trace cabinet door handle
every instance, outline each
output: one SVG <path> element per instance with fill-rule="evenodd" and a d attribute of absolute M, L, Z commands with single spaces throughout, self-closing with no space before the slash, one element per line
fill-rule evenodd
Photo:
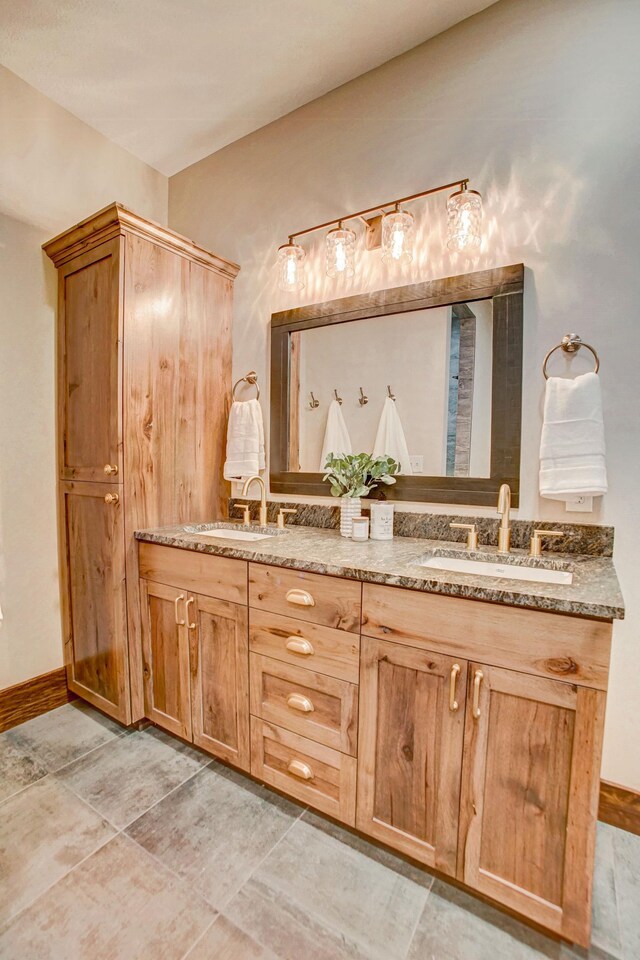
<path fill-rule="evenodd" d="M 472 713 L 474 719 L 478 719 L 481 713 L 479 704 L 480 692 L 480 687 L 484 676 L 482 670 L 476 670 L 474 676 Z"/>
<path fill-rule="evenodd" d="M 185 597 L 181 594 L 175 598 L 174 603 L 175 617 L 175 621 L 176 625 L 181 626 L 185 624 L 185 619 L 180 619 L 178 611 L 178 605 L 180 601 L 184 601 Z"/>
<path fill-rule="evenodd" d="M 116 493 L 107 493 L 104 497 L 104 502 L 107 504 L 111 504 L 116 505 L 119 501 L 119 495 Z"/>
<path fill-rule="evenodd" d="M 292 652 L 305 656 L 309 656 L 314 654 L 314 649 L 311 643 L 307 639 L 294 636 L 290 636 L 286 642 L 286 648 Z"/>
<path fill-rule="evenodd" d="M 290 761 L 287 768 L 288 772 L 301 779 L 307 780 L 311 780 L 314 778 L 314 774 L 309 765 L 299 760 L 295 759 Z"/>
<path fill-rule="evenodd" d="M 119 471 L 118 465 L 106 464 L 103 469 L 105 475 L 109 476 L 113 475 L 117 475 Z"/>
<path fill-rule="evenodd" d="M 189 597 L 186 602 L 185 609 L 185 613 L 189 630 L 196 630 L 196 621 L 189 622 L 189 611 L 190 605 L 195 603 L 195 597 Z"/>
<path fill-rule="evenodd" d="M 298 588 L 289 590 L 286 594 L 286 598 L 287 602 L 298 605 L 311 607 L 315 606 L 315 601 L 312 595 L 308 592 Z"/>
<path fill-rule="evenodd" d="M 314 706 L 311 700 L 302 694 L 294 693 L 287 696 L 287 705 L 291 708 L 306 713 L 314 711 Z"/>
<path fill-rule="evenodd" d="M 449 700 L 449 708 L 451 712 L 456 712 L 459 708 L 459 704 L 456 698 L 456 689 L 457 679 L 461 669 L 459 664 L 454 663 L 451 669 L 450 677 Z"/>

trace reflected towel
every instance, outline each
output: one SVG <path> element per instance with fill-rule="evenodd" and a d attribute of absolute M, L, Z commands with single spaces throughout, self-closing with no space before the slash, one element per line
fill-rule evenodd
<path fill-rule="evenodd" d="M 373 457 L 388 456 L 400 463 L 400 474 L 408 475 L 412 474 L 412 470 L 404 432 L 395 401 L 387 397 L 384 404 L 375 440 L 373 451 Z"/>
<path fill-rule="evenodd" d="M 256 475 L 265 468 L 264 430 L 261 406 L 257 398 L 247 401 L 233 401 L 230 411 L 227 434 L 226 457 L 223 474 L 225 479 L 230 480 Z"/>
<path fill-rule="evenodd" d="M 604 430 L 600 378 L 591 371 L 574 379 L 548 378 L 546 388 L 540 454 L 540 496 L 551 499 L 570 500 L 578 496 L 599 496 L 605 494 L 608 488 L 606 471 Z"/>
<path fill-rule="evenodd" d="M 337 400 L 333 400 L 329 406 L 320 462 L 320 470 L 324 472 L 327 458 L 331 453 L 337 457 L 352 453 L 351 442 L 340 404 Z"/>

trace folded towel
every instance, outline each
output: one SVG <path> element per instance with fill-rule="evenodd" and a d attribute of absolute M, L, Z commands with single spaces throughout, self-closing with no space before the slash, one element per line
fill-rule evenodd
<path fill-rule="evenodd" d="M 540 453 L 540 495 L 549 499 L 570 500 L 578 496 L 599 496 L 607 492 L 604 430 L 600 381 L 598 374 L 591 372 L 571 379 L 553 377 L 547 379 Z"/>
<path fill-rule="evenodd" d="M 225 479 L 230 480 L 256 475 L 265 468 L 264 430 L 261 406 L 257 398 L 247 401 L 233 401 L 230 412 L 227 435 L 226 458 L 223 473 Z"/>
<path fill-rule="evenodd" d="M 337 400 L 333 400 L 329 406 L 320 462 L 320 470 L 324 471 L 327 458 L 330 453 L 337 457 L 352 453 L 351 441 L 342 412 L 341 406 Z"/>
<path fill-rule="evenodd" d="M 412 474 L 412 470 L 404 432 L 395 401 L 389 397 L 386 397 L 375 440 L 373 451 L 373 457 L 388 456 L 400 463 L 400 474 Z"/>

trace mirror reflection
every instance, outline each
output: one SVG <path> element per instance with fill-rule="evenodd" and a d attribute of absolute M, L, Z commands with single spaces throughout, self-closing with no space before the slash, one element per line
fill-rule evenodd
<path fill-rule="evenodd" d="M 467 477 L 489 477 L 491 446 L 491 401 L 493 334 L 492 299 L 487 299 L 316 327 L 291 333 L 289 470 L 315 473 L 323 470 L 327 453 L 365 452 L 399 459 L 403 475 Z"/>

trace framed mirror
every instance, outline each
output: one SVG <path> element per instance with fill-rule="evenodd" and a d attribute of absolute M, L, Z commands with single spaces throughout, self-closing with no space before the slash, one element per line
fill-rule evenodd
<path fill-rule="evenodd" d="M 495 506 L 499 486 L 506 481 L 511 487 L 513 505 L 517 507 L 519 488 L 522 388 L 523 265 L 519 264 L 315 304 L 274 314 L 271 319 L 271 446 L 270 489 L 277 493 L 328 496 L 327 485 L 322 482 L 327 422 L 331 403 L 336 416 L 336 401 L 354 453 L 380 453 L 385 442 L 377 432 L 385 404 L 395 406 L 385 414 L 396 429 L 399 421 L 406 441 L 406 458 L 396 484 L 382 488 L 387 499 Z"/>

